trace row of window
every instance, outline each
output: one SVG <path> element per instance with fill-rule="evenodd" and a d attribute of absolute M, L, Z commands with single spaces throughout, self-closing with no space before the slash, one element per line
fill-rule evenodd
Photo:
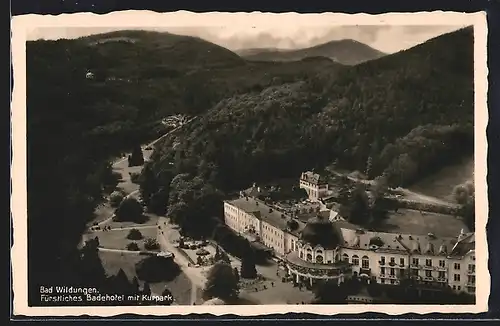
<path fill-rule="evenodd" d="M 467 286 L 466 289 L 466 291 L 470 293 L 474 293 L 475 291 L 475 287 L 473 286 Z M 454 285 L 452 286 L 453 290 L 456 290 L 461 291 L 461 286 L 458 286 Z"/>
<path fill-rule="evenodd" d="M 468 272 L 471 273 L 475 273 L 475 264 L 468 264 Z M 461 268 L 461 264 L 459 263 L 454 263 L 454 270 L 460 270 Z"/>

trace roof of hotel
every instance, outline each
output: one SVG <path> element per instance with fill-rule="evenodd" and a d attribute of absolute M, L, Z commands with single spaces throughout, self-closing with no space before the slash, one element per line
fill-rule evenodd
<path fill-rule="evenodd" d="M 330 222 L 328 218 L 319 215 L 310 219 L 301 233 L 301 240 L 306 242 L 314 246 L 318 245 L 324 248 L 328 249 L 332 249 L 343 245 L 342 233 L 340 231 L 337 226 Z"/>
<path fill-rule="evenodd" d="M 455 257 L 462 257 L 466 255 L 469 251 L 475 250 L 475 234 L 473 233 L 464 234 L 466 233 L 462 234 L 458 237 L 458 242 L 453 248 L 451 252 L 450 256 Z"/>
<path fill-rule="evenodd" d="M 261 220 L 266 222 L 280 229 L 285 230 L 289 229 L 287 221 L 292 220 L 290 216 L 277 210 L 270 207 L 263 202 L 257 199 L 250 197 L 243 197 L 227 202 L 250 214 L 252 214 Z M 300 227 L 296 230 L 292 231 L 292 234 L 294 234 L 302 229 L 304 225 L 297 221 Z"/>
<path fill-rule="evenodd" d="M 344 240 L 344 246 L 348 248 L 391 252 L 398 253 L 396 252 L 428 255 L 447 256 L 451 253 L 454 246 L 457 242 L 457 237 L 437 237 L 432 234 L 424 235 L 404 234 L 381 232 L 363 230 L 359 228 L 352 228 L 353 224 L 343 221 L 334 222 L 341 230 Z"/>

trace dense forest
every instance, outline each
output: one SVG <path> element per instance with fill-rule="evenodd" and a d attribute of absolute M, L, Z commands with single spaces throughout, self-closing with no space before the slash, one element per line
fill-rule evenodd
<path fill-rule="evenodd" d="M 225 194 L 256 181 L 266 181 L 280 177 L 295 177 L 304 170 L 328 165 L 335 161 L 342 167 L 366 171 L 371 177 L 385 173 L 392 184 L 406 184 L 472 150 L 473 122 L 473 81 L 472 30 L 466 29 L 434 39 L 409 50 L 352 67 L 345 67 L 321 57 L 286 63 L 248 62 L 227 50 L 199 39 L 162 33 L 130 31 L 100 35 L 74 40 L 27 42 L 28 242 L 29 280 L 31 289 L 48 284 L 87 284 L 89 276 L 103 273 L 94 249 L 83 255 L 77 249 L 81 234 L 105 194 L 112 192 L 117 181 L 109 162 L 113 157 L 165 132 L 161 119 L 169 115 L 179 113 L 199 116 L 178 138 L 170 138 L 158 143 L 151 164 L 147 165 L 140 179 L 142 195 L 153 212 L 167 213 L 187 232 L 201 236 L 210 234 L 221 215 L 221 200 Z M 38 291 L 31 290 L 29 302 L 36 303 Z"/>
<path fill-rule="evenodd" d="M 159 145 L 153 157 L 160 171 L 165 161 L 176 163 L 176 173 L 205 173 L 201 169 L 208 165 L 215 167 L 216 185 L 225 190 L 233 190 L 256 181 L 267 181 L 272 178 L 294 176 L 306 169 L 323 167 L 335 161 L 343 168 L 367 172 L 372 178 L 386 172 L 392 186 L 407 185 L 426 174 L 451 162 L 461 155 L 472 153 L 473 137 L 473 37 L 471 30 L 465 29 L 433 39 L 412 49 L 353 67 L 340 68 L 335 74 L 324 72 L 302 81 L 269 87 L 261 92 L 238 95 L 223 100 L 187 128 L 187 132 L 175 139 L 168 139 Z"/>

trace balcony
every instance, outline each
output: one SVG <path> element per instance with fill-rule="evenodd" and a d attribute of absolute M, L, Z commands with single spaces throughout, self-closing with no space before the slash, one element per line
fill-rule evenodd
<path fill-rule="evenodd" d="M 395 279 L 398 277 L 395 275 L 388 275 L 388 278 L 391 279 Z"/>
<path fill-rule="evenodd" d="M 360 268 L 359 273 L 359 275 L 365 274 L 369 276 L 371 275 L 371 269 L 369 268 Z"/>
<path fill-rule="evenodd" d="M 415 264 L 411 264 L 410 268 L 415 269 L 420 269 L 421 267 L 419 265 Z"/>
<path fill-rule="evenodd" d="M 475 282 L 467 282 L 466 286 L 467 285 L 469 287 L 475 287 L 475 285 L 476 287 Z"/>
<path fill-rule="evenodd" d="M 385 265 L 385 261 L 379 261 L 379 265 L 383 265 L 381 266 Z"/>
<path fill-rule="evenodd" d="M 428 266 L 430 265 L 425 265 L 422 267 L 426 270 L 433 270 L 434 268 L 432 265 Z"/>
<path fill-rule="evenodd" d="M 439 282 L 443 282 L 447 283 L 447 279 L 445 278 L 437 278 L 438 283 Z"/>
<path fill-rule="evenodd" d="M 467 275 L 475 275 L 475 270 L 468 270 L 467 273 Z"/>

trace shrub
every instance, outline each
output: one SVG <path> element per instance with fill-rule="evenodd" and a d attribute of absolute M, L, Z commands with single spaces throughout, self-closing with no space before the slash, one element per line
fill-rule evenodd
<path fill-rule="evenodd" d="M 111 206 L 115 208 L 118 207 L 123 200 L 124 199 L 124 195 L 121 192 L 117 191 L 113 191 L 115 192 L 111 193 L 109 201 L 110 201 Z"/>
<path fill-rule="evenodd" d="M 132 251 L 138 251 L 140 250 L 139 247 L 136 242 L 132 242 L 127 245 L 126 249 Z"/>
<path fill-rule="evenodd" d="M 165 281 L 171 281 L 179 275 L 180 271 L 179 267 L 172 258 L 161 257 L 155 256 L 150 256 L 137 263 L 135 267 L 138 278 L 142 280 L 147 282 L 154 283 Z"/>
<path fill-rule="evenodd" d="M 160 248 L 159 244 L 157 240 L 152 238 L 149 238 L 145 240 L 144 245 L 145 249 L 148 250 L 155 250 Z"/>
<path fill-rule="evenodd" d="M 143 237 L 142 233 L 138 230 L 137 229 L 133 229 L 131 230 L 130 230 L 128 235 L 127 236 L 128 239 L 133 240 L 141 240 Z"/>

